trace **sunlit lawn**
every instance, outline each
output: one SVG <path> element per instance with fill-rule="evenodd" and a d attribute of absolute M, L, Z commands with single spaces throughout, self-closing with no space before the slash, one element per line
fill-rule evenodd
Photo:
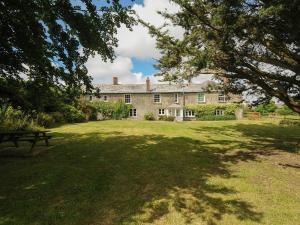
<path fill-rule="evenodd" d="M 52 130 L 54 138 L 51 142 L 54 147 L 40 155 L 28 158 L 10 157 L 0 157 L 0 225 L 47 225 L 150 224 L 179 225 L 189 224 L 196 225 L 206 224 L 211 225 L 241 225 L 248 224 L 291 225 L 300 224 L 300 156 L 299 151 L 300 127 L 279 127 L 275 121 L 186 122 L 182 123 L 135 121 L 106 121 L 63 126 Z"/>

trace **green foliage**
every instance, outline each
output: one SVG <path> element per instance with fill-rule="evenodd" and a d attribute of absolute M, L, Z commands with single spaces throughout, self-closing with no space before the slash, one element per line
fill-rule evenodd
<path fill-rule="evenodd" d="M 75 3 L 71 0 L 59 1 L 45 0 L 41 1 L 35 0 L 16 1 L 5 1 L 0 8 L 0 13 L 1 29 L 6 31 L 1 33 L 0 43 L 1 57 L 6 60 L 1 60 L 0 67 L 0 77 L 5 77 L 5 79 L 21 80 L 19 74 L 22 73 L 29 75 L 31 80 L 42 82 L 49 82 L 56 85 L 60 79 L 68 86 L 77 87 L 83 84 L 90 88 L 92 79 L 87 74 L 87 70 L 85 66 L 88 57 L 97 53 L 105 61 L 114 59 L 114 49 L 117 45 L 118 41 L 116 38 L 117 28 L 124 24 L 129 29 L 134 23 L 130 7 L 123 6 L 118 0 L 110 1 L 100 7 L 91 1 L 80 0 Z"/>
<path fill-rule="evenodd" d="M 235 116 L 235 111 L 239 106 L 238 104 L 228 103 L 226 104 L 203 104 L 191 105 L 187 106 L 188 111 L 189 110 L 193 110 L 195 112 L 195 116 L 197 119 L 198 120 L 229 120 L 236 119 Z M 223 109 L 225 114 L 222 116 L 216 116 L 215 113 L 217 109 Z"/>
<path fill-rule="evenodd" d="M 65 121 L 65 119 L 63 113 L 59 112 L 51 112 L 53 113 L 49 113 L 53 118 L 55 123 L 57 124 L 62 123 L 66 122 Z"/>
<path fill-rule="evenodd" d="M 49 128 L 50 127 L 54 125 L 55 121 L 54 117 L 52 115 L 44 113 L 39 113 L 37 116 L 37 120 L 36 120 L 38 125 Z"/>
<path fill-rule="evenodd" d="M 299 68 L 300 64 L 298 51 L 300 47 L 300 23 L 299 16 L 300 12 L 299 1 L 291 0 L 262 1 L 258 0 L 244 1 L 230 1 L 226 0 L 206 1 L 170 0 L 178 6 L 178 10 L 174 13 L 162 12 L 163 16 L 175 26 L 179 26 L 185 31 L 182 38 L 175 38 L 165 27 L 157 28 L 145 22 L 141 21 L 157 39 L 157 47 L 162 54 L 156 66 L 165 80 L 189 80 L 202 72 L 216 74 L 215 78 L 220 80 L 227 91 L 238 93 L 245 91 L 258 97 L 258 101 L 262 102 L 275 96 L 300 115 L 300 93 Z M 227 78 L 228 82 L 224 82 L 223 76 Z M 273 69 L 266 70 L 266 66 Z"/>
<path fill-rule="evenodd" d="M 159 116 L 159 120 L 166 121 L 174 121 L 175 120 L 175 116 L 169 116 L 163 115 L 165 116 Z"/>
<path fill-rule="evenodd" d="M 78 102 L 78 107 L 86 116 L 87 120 L 94 121 L 98 120 L 97 119 L 97 109 L 94 104 L 88 101 L 84 98 L 81 98 Z"/>
<path fill-rule="evenodd" d="M 1 110 L 0 130 L 7 131 L 12 131 L 33 130 L 40 130 L 41 128 L 34 120 L 31 115 L 27 114 L 21 110 L 20 106 L 16 109 L 15 109 L 11 106 L 3 106 L 2 105 Z"/>
<path fill-rule="evenodd" d="M 285 115 L 283 116 L 288 115 L 297 115 L 297 113 L 296 113 L 289 108 L 285 105 L 282 105 L 284 106 L 278 108 L 276 111 L 276 113 L 278 113 L 280 115 Z"/>
<path fill-rule="evenodd" d="M 73 123 L 77 123 L 84 122 L 85 120 L 85 116 L 83 112 L 77 109 L 73 106 L 69 105 L 64 105 L 62 108 L 62 110 L 64 117 L 66 121 L 66 122 Z"/>
<path fill-rule="evenodd" d="M 155 119 L 155 117 L 153 113 L 151 112 L 147 112 L 149 113 L 145 113 L 144 118 L 146 120 L 150 121 L 154 121 Z"/>
<path fill-rule="evenodd" d="M 94 102 L 93 105 L 94 109 L 95 108 L 97 112 L 101 113 L 103 119 L 113 119 L 120 120 L 118 119 L 128 118 L 129 116 L 130 109 L 132 108 L 132 105 L 128 104 L 125 104 L 122 100 L 115 102 L 102 102 L 104 101 Z"/>
<path fill-rule="evenodd" d="M 258 112 L 260 112 L 262 114 L 274 113 L 276 111 L 277 107 L 274 101 L 270 101 L 269 103 L 264 103 L 257 106 L 253 109 L 253 111 Z"/>

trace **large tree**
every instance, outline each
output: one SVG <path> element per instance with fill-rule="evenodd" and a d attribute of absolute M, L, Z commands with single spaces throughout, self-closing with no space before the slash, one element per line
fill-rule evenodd
<path fill-rule="evenodd" d="M 166 12 L 160 12 L 172 26 L 180 26 L 184 32 L 183 39 L 177 39 L 171 36 L 166 27 L 156 28 L 144 22 L 143 23 L 150 28 L 150 33 L 157 38 L 157 47 L 161 50 L 162 56 L 158 61 L 157 67 L 166 80 L 189 79 L 202 73 L 213 73 L 221 79 L 226 78 L 226 88 L 232 91 L 241 92 L 247 90 L 259 96 L 259 100 L 264 100 L 276 97 L 282 101 L 293 110 L 300 113 L 300 19 L 300 1 L 296 0 L 175 0 L 170 0 L 179 6 L 179 11 L 173 15 Z"/>
<path fill-rule="evenodd" d="M 118 0 L 107 0 L 99 1 L 97 6 L 90 0 L 79 0 L 75 1 L 69 0 L 0 0 L 0 97 L 5 97 L 12 100 L 20 99 L 22 96 L 17 97 L 18 89 L 24 85 L 24 79 L 32 82 L 31 84 L 43 85 L 46 88 L 53 85 L 58 85 L 70 88 L 76 88 L 84 85 L 89 89 L 91 86 L 91 79 L 84 64 L 91 55 L 99 54 L 104 61 L 114 59 L 114 53 L 113 49 L 117 44 L 116 33 L 118 28 L 123 24 L 130 28 L 134 22 L 130 7 L 125 7 L 120 4 Z"/>

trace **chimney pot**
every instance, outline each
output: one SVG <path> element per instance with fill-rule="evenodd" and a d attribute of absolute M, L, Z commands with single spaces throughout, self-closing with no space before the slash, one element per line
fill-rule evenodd
<path fill-rule="evenodd" d="M 149 92 L 150 92 L 150 81 L 149 77 L 147 77 L 146 82 L 146 91 Z"/>
<path fill-rule="evenodd" d="M 113 77 L 113 85 L 118 85 L 118 77 Z"/>

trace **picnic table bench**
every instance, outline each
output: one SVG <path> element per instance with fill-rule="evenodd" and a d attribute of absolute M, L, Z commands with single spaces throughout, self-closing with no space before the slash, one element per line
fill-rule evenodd
<path fill-rule="evenodd" d="M 47 147 L 49 144 L 48 140 L 53 136 L 50 136 L 45 134 L 49 131 L 9 131 L 7 132 L 0 132 L 0 143 L 5 142 L 13 142 L 15 146 L 15 147 L 19 147 L 19 142 L 28 142 L 32 143 L 31 148 L 32 149 L 33 149 L 37 142 L 41 140 L 44 140 Z"/>

